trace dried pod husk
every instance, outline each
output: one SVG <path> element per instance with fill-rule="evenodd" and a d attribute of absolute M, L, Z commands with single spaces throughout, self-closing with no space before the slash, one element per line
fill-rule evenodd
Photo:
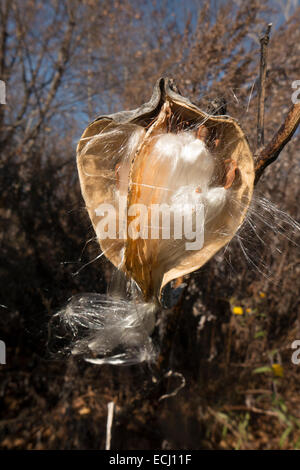
<path fill-rule="evenodd" d="M 77 163 L 83 197 L 91 220 L 105 256 L 117 267 L 134 280 L 141 290 L 144 300 L 159 299 L 163 287 L 170 281 L 200 268 L 222 247 L 229 242 L 243 222 L 252 197 L 254 180 L 254 170 L 253 157 L 245 136 L 238 123 L 232 117 L 208 115 L 178 93 L 173 81 L 167 78 L 157 80 L 151 100 L 137 109 L 99 117 L 87 127 L 80 140 L 77 151 Z M 148 223 L 151 218 L 151 205 L 169 201 L 173 192 L 201 192 L 201 182 L 205 173 L 200 167 L 186 162 L 177 168 L 173 176 L 170 167 L 172 160 L 160 156 L 158 140 L 167 135 L 189 140 L 193 135 L 197 146 L 201 140 L 204 146 L 201 158 L 210 155 L 214 163 L 213 172 L 208 183 L 204 183 L 207 192 L 212 188 L 219 188 L 221 195 L 226 194 L 219 210 L 210 207 L 210 216 L 205 218 L 204 242 L 200 249 L 186 250 L 186 239 L 162 239 L 160 226 L 158 239 L 142 237 L 135 239 L 128 235 L 128 228 L 135 217 L 120 209 L 120 201 L 125 202 L 127 208 L 140 203 L 149 208 L 146 216 Z M 110 222 L 109 217 L 116 217 L 115 236 L 108 234 L 104 237 L 99 228 L 99 223 L 103 218 L 105 206 L 116 210 L 106 217 L 106 223 Z M 177 177 L 185 173 L 190 175 L 194 172 L 192 185 L 176 188 Z M 193 186 L 198 177 L 200 185 L 198 189 Z M 188 163 L 190 170 L 185 169 Z"/>

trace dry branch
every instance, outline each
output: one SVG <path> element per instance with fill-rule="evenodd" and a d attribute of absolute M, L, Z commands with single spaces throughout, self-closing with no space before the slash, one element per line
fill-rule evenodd
<path fill-rule="evenodd" d="M 257 129 L 257 148 L 255 166 L 255 184 L 257 183 L 266 167 L 277 159 L 280 153 L 292 137 L 298 127 L 300 119 L 300 104 L 294 104 L 289 111 L 284 122 L 274 136 L 268 145 L 263 148 L 264 142 L 264 114 L 265 92 L 266 79 L 267 61 L 267 56 L 268 46 L 272 24 L 271 22 L 267 27 L 265 34 L 260 39 L 261 46 L 260 63 L 260 74 L 259 81 L 258 104 Z"/>
<path fill-rule="evenodd" d="M 255 170 L 256 174 L 255 183 L 256 184 L 261 176 L 266 167 L 277 159 L 280 153 L 296 131 L 300 121 L 300 102 L 292 106 L 289 111 L 286 117 L 284 122 L 276 133 L 273 138 L 267 146 L 262 149 L 257 156 L 255 164 Z"/>
<path fill-rule="evenodd" d="M 260 63 L 259 93 L 258 94 L 258 105 L 257 138 L 257 147 L 259 150 L 263 144 L 264 146 L 264 114 L 265 92 L 266 77 L 267 63 L 267 56 L 268 46 L 272 24 L 271 22 L 267 27 L 265 34 L 261 37 L 260 42 L 261 46 Z"/>

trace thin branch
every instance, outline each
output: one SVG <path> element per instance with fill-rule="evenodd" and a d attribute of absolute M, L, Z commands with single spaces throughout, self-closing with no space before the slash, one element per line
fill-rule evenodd
<path fill-rule="evenodd" d="M 264 414 L 270 416 L 279 417 L 278 413 L 275 411 L 260 409 L 254 406 L 250 407 L 241 405 L 242 406 L 236 405 L 237 406 L 233 405 L 234 406 L 225 405 L 223 408 L 224 411 L 247 411 L 259 414 Z"/>
<path fill-rule="evenodd" d="M 283 149 L 288 142 L 289 142 L 293 135 L 295 133 L 300 122 L 300 103 L 295 103 L 290 109 L 286 117 L 284 122 L 275 134 L 273 138 L 268 145 L 264 148 L 259 153 L 256 159 L 255 166 L 255 184 L 257 183 L 262 174 L 266 167 L 276 160 Z"/>
<path fill-rule="evenodd" d="M 33 111 L 33 117 L 39 112 L 39 117 L 33 127 L 28 126 L 21 144 L 22 148 L 29 142 L 27 148 L 27 152 L 29 152 L 34 143 L 34 140 L 38 134 L 42 125 L 43 124 L 55 97 L 62 80 L 62 78 L 66 70 L 66 66 L 70 59 L 73 34 L 76 23 L 75 15 L 71 4 L 68 0 L 68 22 L 55 65 L 55 70 L 51 80 L 49 90 L 43 104 L 39 104 Z M 38 103 L 39 99 L 37 92 L 36 83 L 40 65 L 44 56 L 47 45 L 45 41 L 36 67 L 32 72 L 31 80 L 27 84 L 25 70 L 26 70 L 25 61 L 25 57 L 30 58 L 22 29 L 22 23 L 19 15 L 19 11 L 15 8 L 16 19 L 18 26 L 19 38 L 19 42 L 22 46 L 24 50 L 24 57 L 22 62 L 23 66 L 24 100 L 20 111 L 13 125 L 9 127 L 9 131 L 1 142 L 2 147 L 8 142 L 14 131 L 22 122 L 28 107 L 30 98 L 34 92 Z M 6 160 L 9 160 L 16 149 L 13 148 L 11 152 L 6 155 Z M 26 120 L 29 121 L 29 116 Z"/>
<path fill-rule="evenodd" d="M 30 141 L 32 142 L 27 149 L 28 152 L 30 150 L 39 131 L 45 119 L 54 98 L 61 83 L 67 64 L 70 59 L 70 50 L 72 42 L 73 32 L 76 25 L 74 9 L 71 8 L 71 4 L 68 0 L 67 4 L 68 8 L 68 25 L 58 54 L 58 58 L 54 68 L 56 69 L 51 82 L 48 94 L 40 111 L 40 117 L 33 127 L 23 138 L 22 147 Z"/>
<path fill-rule="evenodd" d="M 174 377 L 179 378 L 181 382 L 180 383 L 174 390 L 173 392 L 169 393 L 167 393 L 159 397 L 158 401 L 161 401 L 171 397 L 175 397 L 181 389 L 185 387 L 186 383 L 186 379 L 185 378 L 182 374 L 178 372 L 174 372 L 171 370 L 165 374 L 164 377 L 167 378 Z"/>
<path fill-rule="evenodd" d="M 259 79 L 258 102 L 258 106 L 257 129 L 257 149 L 260 149 L 263 144 L 264 146 L 264 114 L 265 92 L 266 81 L 267 59 L 268 45 L 270 36 L 270 32 L 272 27 L 272 23 L 269 23 L 266 30 L 265 34 L 261 37 L 260 42 L 261 46 L 260 61 L 260 75 Z"/>

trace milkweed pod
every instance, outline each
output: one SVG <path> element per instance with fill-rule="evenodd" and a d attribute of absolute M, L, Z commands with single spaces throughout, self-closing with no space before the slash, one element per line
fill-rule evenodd
<path fill-rule="evenodd" d="M 200 268 L 222 247 L 230 241 L 243 221 L 252 198 L 254 179 L 253 157 L 244 134 L 237 121 L 226 115 L 219 116 L 209 115 L 179 94 L 172 79 L 162 78 L 157 81 L 150 101 L 137 109 L 99 117 L 88 126 L 80 139 L 77 150 L 77 162 L 82 194 L 102 251 L 113 264 L 136 282 L 146 301 L 160 298 L 161 289 L 170 281 Z"/>

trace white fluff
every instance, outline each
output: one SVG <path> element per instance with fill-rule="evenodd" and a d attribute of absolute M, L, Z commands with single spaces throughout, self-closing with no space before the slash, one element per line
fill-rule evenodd
<path fill-rule="evenodd" d="M 196 137 L 194 133 L 190 131 L 173 134 L 169 133 L 155 137 L 156 141 L 149 159 L 149 165 L 160 166 L 165 176 L 167 173 L 167 188 L 169 191 L 162 192 L 161 196 L 162 198 L 161 203 L 167 203 L 172 209 L 174 213 L 180 213 L 188 217 L 199 212 L 200 205 L 204 206 L 202 225 L 204 228 L 207 223 L 220 213 L 226 202 L 226 198 L 228 191 L 221 187 L 213 187 L 211 183 L 215 168 L 215 161 L 213 156 L 209 151 L 204 142 Z M 156 174 L 155 180 L 160 186 L 160 175 Z M 151 172 L 151 167 L 146 171 Z"/>
<path fill-rule="evenodd" d="M 214 168 L 214 160 L 207 148 L 202 140 L 196 139 L 193 132 L 181 132 L 177 134 L 165 134 L 158 137 L 153 150 L 153 155 L 154 161 L 158 158 L 163 166 L 167 165 L 170 173 L 171 187 L 175 185 L 174 189 L 178 189 L 182 186 L 190 185 L 201 186 L 207 186 L 213 174 Z M 151 165 L 151 157 L 150 162 Z"/>
<path fill-rule="evenodd" d="M 157 308 L 156 304 L 123 299 L 106 295 L 90 293 L 77 295 L 71 298 L 65 309 L 57 314 L 63 322 L 68 332 L 72 333 L 74 340 L 71 350 L 72 355 L 83 354 L 88 362 L 100 364 L 134 364 L 146 360 L 150 362 L 156 357 L 155 350 L 150 336 L 155 326 L 155 315 Z M 96 358 L 87 357 L 93 355 L 101 356 Z"/>

